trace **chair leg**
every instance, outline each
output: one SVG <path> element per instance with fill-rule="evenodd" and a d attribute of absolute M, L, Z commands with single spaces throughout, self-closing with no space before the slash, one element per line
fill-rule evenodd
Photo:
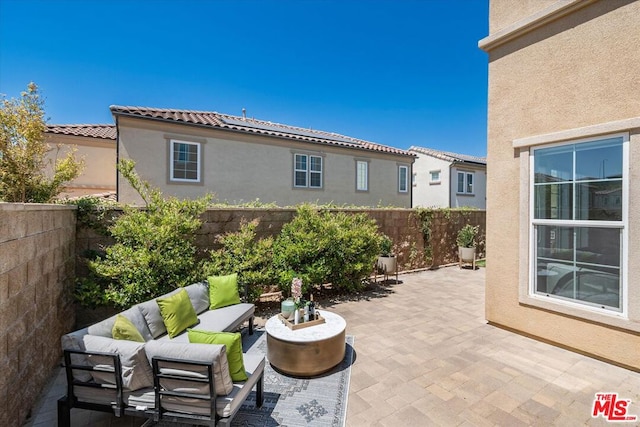
<path fill-rule="evenodd" d="M 57 401 L 57 422 L 59 427 L 70 427 L 70 415 L 71 409 L 69 405 L 68 399 L 65 395 L 65 397 L 61 398 Z"/>
<path fill-rule="evenodd" d="M 254 331 L 254 316 L 252 316 L 249 320 L 249 335 L 253 335 Z"/>
<path fill-rule="evenodd" d="M 264 373 L 262 373 L 256 385 L 256 407 L 258 408 L 262 407 L 264 400 L 263 386 L 264 380 Z"/>

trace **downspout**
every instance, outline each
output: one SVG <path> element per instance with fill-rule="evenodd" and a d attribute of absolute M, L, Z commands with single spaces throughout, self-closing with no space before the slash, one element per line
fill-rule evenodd
<path fill-rule="evenodd" d="M 119 161 L 119 153 L 120 149 L 119 144 L 119 132 L 118 117 L 116 114 L 115 118 L 116 132 L 116 187 L 116 202 L 120 203 L 120 187 L 119 182 L 120 178 L 118 169 Z"/>

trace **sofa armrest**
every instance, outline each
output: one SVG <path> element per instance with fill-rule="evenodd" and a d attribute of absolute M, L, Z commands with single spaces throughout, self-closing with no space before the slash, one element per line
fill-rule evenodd
<path fill-rule="evenodd" d="M 155 405 L 156 411 L 156 421 L 164 419 L 175 420 L 176 415 L 181 419 L 190 417 L 192 407 L 197 408 L 198 412 L 192 414 L 196 420 L 207 415 L 212 421 L 216 419 L 216 396 L 214 373 L 214 361 L 206 362 L 194 360 L 184 360 L 166 357 L 154 356 L 152 360 L 152 368 L 154 379 Z M 180 406 L 180 414 L 176 414 L 170 409 Z M 169 403 L 169 409 L 163 404 L 166 399 Z M 192 367 L 199 367 L 198 372 L 194 371 Z M 184 406 L 180 405 L 181 400 L 185 402 Z M 201 412 L 205 411 L 206 415 Z"/>
<path fill-rule="evenodd" d="M 115 353 L 81 350 L 64 349 L 63 353 L 64 359 L 64 365 L 67 383 L 67 391 L 66 400 L 69 410 L 73 407 L 106 411 L 113 410 L 117 416 L 123 416 L 125 407 L 123 396 L 122 369 L 121 361 L 119 355 Z M 109 389 L 115 393 L 115 404 L 100 404 L 93 402 L 84 402 L 78 398 L 75 388 L 80 387 L 100 389 Z M 78 375 L 74 376 L 74 371 L 95 372 L 113 379 L 107 383 L 103 383 L 92 381 L 84 381 L 76 379 Z M 88 357 L 92 356 L 105 358 L 111 361 L 111 366 L 95 366 L 90 363 Z M 86 357 L 79 363 L 72 363 L 72 355 L 81 355 Z"/>

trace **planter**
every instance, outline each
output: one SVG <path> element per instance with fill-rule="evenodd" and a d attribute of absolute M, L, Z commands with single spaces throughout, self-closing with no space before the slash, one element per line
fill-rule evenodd
<path fill-rule="evenodd" d="M 378 256 L 377 267 L 378 269 L 385 274 L 395 273 L 397 269 L 397 260 L 394 254 L 390 256 Z"/>
<path fill-rule="evenodd" d="M 458 247 L 459 259 L 459 267 L 462 268 L 462 263 L 471 263 L 474 271 L 476 269 L 475 264 L 476 258 L 475 260 L 476 247 Z"/>

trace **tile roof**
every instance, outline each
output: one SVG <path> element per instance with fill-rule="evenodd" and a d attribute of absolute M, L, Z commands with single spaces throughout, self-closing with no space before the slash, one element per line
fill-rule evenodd
<path fill-rule="evenodd" d="M 480 157 L 461 154 L 450 152 L 441 151 L 429 148 L 414 146 L 409 147 L 409 152 L 414 152 L 416 153 L 429 155 L 440 159 L 452 162 L 474 163 L 479 164 L 486 165 L 487 163 L 486 157 Z"/>
<path fill-rule="evenodd" d="M 369 150 L 404 156 L 413 157 L 408 151 L 334 133 L 311 129 L 303 128 L 260 120 L 206 111 L 181 110 L 126 106 L 119 106 L 111 105 L 112 114 L 171 122 L 183 123 L 238 132 L 271 136 L 307 142 L 331 145 L 364 150 Z"/>
<path fill-rule="evenodd" d="M 48 125 L 47 128 L 46 133 L 67 135 L 89 137 L 116 140 L 116 126 L 109 124 L 73 124 L 71 125 Z"/>

